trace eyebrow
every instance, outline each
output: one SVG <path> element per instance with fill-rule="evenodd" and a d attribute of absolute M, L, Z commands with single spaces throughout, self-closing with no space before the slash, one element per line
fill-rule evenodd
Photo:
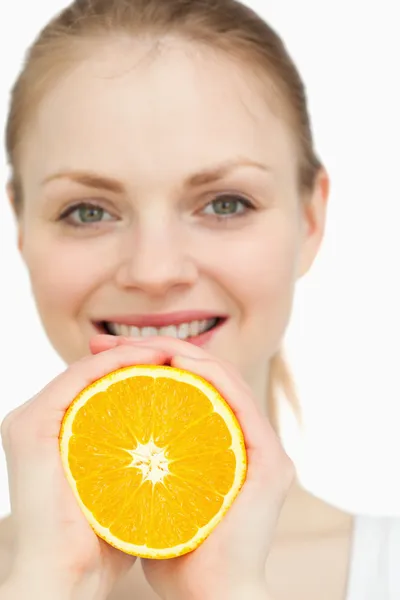
<path fill-rule="evenodd" d="M 233 171 L 241 167 L 252 167 L 267 172 L 271 170 L 267 166 L 259 162 L 248 159 L 233 159 L 235 160 L 230 160 L 223 163 L 214 168 L 206 169 L 200 172 L 190 176 L 185 180 L 184 185 L 185 188 L 198 187 L 218 181 L 229 175 Z"/>
<path fill-rule="evenodd" d="M 233 171 L 241 167 L 249 167 L 256 168 L 265 172 L 271 171 L 267 166 L 259 162 L 248 159 L 233 159 L 225 162 L 215 167 L 203 170 L 190 176 L 185 179 L 184 184 L 185 189 L 202 186 L 219 181 L 228 175 Z M 121 182 L 114 178 L 106 177 L 90 171 L 70 170 L 72 171 L 59 171 L 43 179 L 42 186 L 50 182 L 61 179 L 68 179 L 86 187 L 109 191 L 114 193 L 121 194 L 125 193 L 125 188 Z"/>

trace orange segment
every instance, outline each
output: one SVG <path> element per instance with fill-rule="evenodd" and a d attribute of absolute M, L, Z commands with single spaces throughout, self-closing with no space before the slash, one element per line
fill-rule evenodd
<path fill-rule="evenodd" d="M 197 454 L 201 448 L 203 452 L 208 451 L 215 451 L 227 449 L 232 445 L 232 436 L 222 416 L 214 412 L 197 422 L 181 431 L 180 435 L 168 445 L 168 455 L 170 459 L 175 459 L 183 457 L 190 454 Z"/>
<path fill-rule="evenodd" d="M 63 419 L 60 435 L 60 453 L 65 472 L 80 507 L 97 535 L 120 550 L 138 556 L 161 559 L 178 556 L 194 550 L 212 531 L 223 517 L 240 491 L 246 476 L 247 460 L 243 436 L 239 423 L 228 404 L 210 384 L 200 377 L 182 370 L 163 366 L 132 366 L 109 374 L 83 390 L 71 404 Z"/>
<path fill-rule="evenodd" d="M 87 478 L 77 482 L 77 490 L 84 505 L 91 513 L 96 515 L 97 521 L 104 527 L 109 527 L 112 523 L 116 515 L 120 513 L 122 508 L 135 493 L 142 489 L 142 478 L 140 474 L 130 470 L 129 477 L 126 476 L 126 470 L 119 470 L 113 471 L 98 472 Z"/>
<path fill-rule="evenodd" d="M 186 428 L 213 411 L 213 406 L 210 400 L 199 390 L 191 384 L 189 384 L 171 379 L 161 378 L 154 387 L 154 405 L 156 408 L 154 416 L 153 429 L 153 438 L 155 443 L 160 446 L 164 446 L 182 433 Z"/>
<path fill-rule="evenodd" d="M 193 483 L 198 482 L 202 482 L 205 486 L 223 496 L 227 494 L 234 483 L 236 460 L 235 455 L 231 449 L 224 452 L 217 452 L 194 455 L 171 462 L 169 467 L 171 474 L 175 475 L 186 481 L 189 480 Z"/>
<path fill-rule="evenodd" d="M 198 481 L 187 480 L 183 480 L 176 478 L 171 479 L 165 484 L 168 490 L 182 506 L 182 511 L 192 519 L 197 528 L 201 528 L 207 525 L 218 513 L 221 509 L 224 501 L 224 497 L 220 495 L 214 490 L 210 489 Z"/>
<path fill-rule="evenodd" d="M 143 444 L 149 441 L 152 431 L 152 426 L 154 415 L 153 404 L 154 406 L 154 378 L 147 376 L 139 376 L 134 378 L 128 378 L 111 385 L 108 391 L 108 396 L 113 399 L 119 410 L 121 419 L 127 426 L 136 440 Z M 132 398 L 135 398 L 135 402 L 132 402 Z"/>
<path fill-rule="evenodd" d="M 131 495 L 126 498 L 126 501 L 119 514 L 115 514 L 113 521 L 110 526 L 110 534 L 116 547 L 127 546 L 132 545 L 136 547 L 146 546 L 149 531 L 151 511 L 151 499 L 153 492 L 153 484 L 148 480 L 137 486 Z"/>
<path fill-rule="evenodd" d="M 190 541 L 196 534 L 198 528 L 193 518 L 188 518 L 187 511 L 184 510 L 182 498 L 178 498 L 172 494 L 168 486 L 158 482 L 154 487 L 153 511 L 153 525 L 148 535 L 147 544 L 155 550 L 162 550 L 166 548 L 172 548 L 176 546 Z M 163 527 L 159 532 L 154 525 L 158 522 L 163 523 Z"/>
<path fill-rule="evenodd" d="M 78 414 L 74 420 L 73 427 L 73 433 L 77 435 L 82 435 L 91 437 L 96 442 L 100 440 L 111 445 L 121 445 L 126 448 L 135 443 L 136 439 L 129 429 L 127 423 L 121 415 L 116 404 L 118 402 L 117 395 L 110 390 L 109 394 L 102 392 L 94 393 L 80 409 Z"/>
<path fill-rule="evenodd" d="M 127 467 L 131 464 L 132 458 L 129 453 L 115 446 L 103 444 L 95 441 L 89 437 L 76 435 L 70 438 L 69 447 L 69 466 L 71 473 L 75 480 L 79 480 L 92 475 L 94 473 L 102 473 L 120 468 Z"/>

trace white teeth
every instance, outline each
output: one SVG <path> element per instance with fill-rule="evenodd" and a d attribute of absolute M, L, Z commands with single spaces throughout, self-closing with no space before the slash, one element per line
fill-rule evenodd
<path fill-rule="evenodd" d="M 153 327 L 145 327 L 140 330 L 139 328 L 139 335 L 141 335 L 143 337 L 147 337 L 156 336 L 157 334 L 157 329 Z"/>
<path fill-rule="evenodd" d="M 159 335 L 164 336 L 176 338 L 178 338 L 178 330 L 176 326 L 172 325 L 171 326 L 161 327 L 159 331 Z"/>
<path fill-rule="evenodd" d="M 185 339 L 189 337 L 189 333 L 190 325 L 189 323 L 184 323 L 180 325 L 178 329 L 178 335 L 179 339 Z"/>
<path fill-rule="evenodd" d="M 153 327 L 144 327 L 142 328 L 120 324 L 112 323 L 107 323 L 108 328 L 113 335 L 136 337 L 165 336 L 183 340 L 197 336 L 216 325 L 217 319 L 207 319 L 209 320 L 194 321 L 177 325 L 170 325 L 159 328 Z"/>
<path fill-rule="evenodd" d="M 192 337 L 199 335 L 199 334 L 201 330 L 199 321 L 192 321 L 189 325 L 189 335 Z"/>

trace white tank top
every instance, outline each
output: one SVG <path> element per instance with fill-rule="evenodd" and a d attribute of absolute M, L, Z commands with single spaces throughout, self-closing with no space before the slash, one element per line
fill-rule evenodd
<path fill-rule="evenodd" d="M 382 518 L 360 516 L 355 518 L 347 595 L 346 600 L 400 600 L 400 518 L 383 517 Z"/>

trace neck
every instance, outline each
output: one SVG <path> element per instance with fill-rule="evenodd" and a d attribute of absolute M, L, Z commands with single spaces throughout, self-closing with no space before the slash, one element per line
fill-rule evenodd
<path fill-rule="evenodd" d="M 345 513 L 313 495 L 302 487 L 297 479 L 291 488 L 281 512 L 276 533 L 276 537 L 282 541 L 289 538 L 305 536 L 326 536 L 346 532 L 351 528 L 352 518 L 348 513 Z"/>
<path fill-rule="evenodd" d="M 270 370 L 268 364 L 266 368 L 264 364 L 246 376 L 246 380 L 250 386 L 256 401 L 263 415 L 268 417 L 268 408 L 269 404 L 268 400 L 269 380 Z"/>

